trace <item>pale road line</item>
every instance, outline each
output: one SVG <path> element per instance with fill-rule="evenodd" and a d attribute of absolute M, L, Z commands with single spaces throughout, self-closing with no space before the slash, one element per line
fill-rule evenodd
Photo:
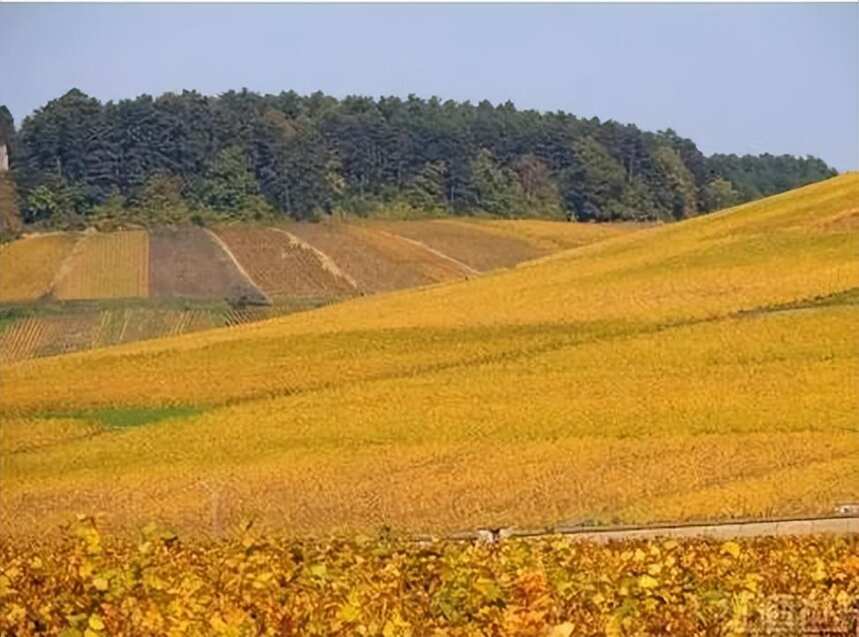
<path fill-rule="evenodd" d="M 835 517 L 784 519 L 775 519 L 751 521 L 699 523 L 629 527 L 607 527 L 599 528 L 577 527 L 561 527 L 543 530 L 505 529 L 486 529 L 444 536 L 449 540 L 475 540 L 492 542 L 516 538 L 523 539 L 553 536 L 567 536 L 574 539 L 601 542 L 636 539 L 704 537 L 718 539 L 726 539 L 771 536 L 798 536 L 818 534 L 859 534 L 859 515 L 844 515 Z"/>
<path fill-rule="evenodd" d="M 342 270 L 331 257 L 313 246 L 299 237 L 283 229 L 275 227 L 271 227 L 271 229 L 287 236 L 291 245 L 296 245 L 303 249 L 311 251 L 319 260 L 322 268 L 336 277 L 344 280 L 352 287 L 356 290 L 360 290 L 356 281 Z"/>
<path fill-rule="evenodd" d="M 262 298 L 271 306 L 272 300 L 261 287 L 256 284 L 235 256 L 227 245 L 215 232 L 208 228 L 202 228 L 209 235 L 228 257 L 232 262 L 239 272 L 246 280 L 249 285 L 259 292 Z"/>
<path fill-rule="evenodd" d="M 82 254 L 85 247 L 86 242 L 94 236 L 93 232 L 85 233 L 77 233 L 78 237 L 72 248 L 62 261 L 53 278 L 46 292 L 49 295 L 54 295 L 56 289 L 70 273 L 72 268 L 74 259 Z M 52 233 L 56 235 L 61 233 Z"/>
<path fill-rule="evenodd" d="M 432 247 L 421 241 L 379 229 L 373 228 L 374 231 L 392 238 L 403 240 L 419 247 L 435 255 L 456 265 L 471 275 L 479 275 L 482 273 L 467 264 L 444 253 Z"/>

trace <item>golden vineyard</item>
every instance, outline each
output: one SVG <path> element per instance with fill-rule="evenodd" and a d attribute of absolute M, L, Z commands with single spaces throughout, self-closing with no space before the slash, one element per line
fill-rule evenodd
<path fill-rule="evenodd" d="M 258 262 L 242 233 L 222 232 L 246 279 L 265 281 L 272 299 L 286 280 L 268 267 L 265 254 L 316 266 L 314 278 L 293 278 L 290 289 L 338 288 L 349 298 L 316 310 L 220 328 L 0 365 L 0 455 L 5 483 L 0 494 L 0 634 L 115 635 L 663 635 L 768 635 L 787 616 L 786 634 L 853 634 L 859 597 L 859 549 L 855 536 L 716 540 L 632 540 L 603 544 L 553 537 L 488 544 L 406 539 L 486 527 L 546 528 L 746 517 L 827 515 L 859 495 L 859 338 L 859 175 L 847 175 L 705 217 L 632 231 L 600 229 L 586 240 L 533 223 L 515 229 L 542 252 L 513 267 L 479 273 L 481 260 L 467 262 L 454 225 L 412 225 L 402 236 L 434 247 L 416 259 L 407 240 L 381 258 L 388 225 L 300 229 L 266 237 Z M 173 234 L 146 258 L 171 259 L 191 274 L 195 263 L 177 256 Z M 338 234 L 365 238 L 366 252 L 349 245 L 338 260 L 326 260 Z M 87 252 L 51 239 L 49 248 L 83 263 Z M 409 290 L 390 277 L 397 258 L 409 265 Z M 17 285 L 31 295 L 54 284 L 43 275 Z M 516 226 L 484 224 L 488 232 L 508 236 Z M 32 343 L 40 328 L 32 322 L 20 338 Z M 104 320 L 105 333 L 132 325 Z M 121 285 L 142 285 L 142 279 L 123 276 Z"/>
<path fill-rule="evenodd" d="M 848 175 L 728 211 L 620 236 L 468 281 L 363 297 L 318 310 L 226 330 L 217 330 L 5 366 L 0 401 L 3 430 L 38 431 L 60 417 L 84 431 L 99 431 L 5 457 L 4 529 L 21 533 L 54 526 L 78 511 L 110 510 L 110 524 L 131 529 L 156 517 L 188 532 L 211 533 L 213 506 L 226 525 L 249 513 L 274 530 L 304 532 L 393 528 L 421 531 L 454 530 L 484 526 L 535 526 L 592 521 L 604 523 L 828 512 L 856 495 L 859 451 L 856 440 L 859 270 L 859 235 L 855 230 L 859 177 Z"/>

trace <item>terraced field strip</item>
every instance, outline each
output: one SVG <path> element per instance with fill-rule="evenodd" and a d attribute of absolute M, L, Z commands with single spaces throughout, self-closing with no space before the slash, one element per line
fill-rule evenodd
<path fill-rule="evenodd" d="M 161 228 L 152 231 L 150 238 L 150 296 L 158 298 L 222 299 L 238 302 L 269 304 L 268 296 L 260 290 L 237 265 L 236 259 L 223 248 L 220 241 L 201 228 L 195 227 Z"/>
<path fill-rule="evenodd" d="M 263 303 L 271 305 L 271 298 L 259 286 L 252 278 L 232 251 L 225 241 L 220 238 L 215 232 L 210 229 L 206 228 L 205 231 L 210 238 L 216 243 L 230 260 L 239 273 L 245 280 L 248 285 L 256 289 L 259 295 L 263 296 Z"/>
<path fill-rule="evenodd" d="M 56 355 L 90 348 L 96 345 L 96 338 L 101 318 L 97 312 L 88 312 L 63 315 L 30 316 L 16 320 L 7 330 L 0 334 L 0 361 L 11 362 L 46 356 Z"/>
<path fill-rule="evenodd" d="M 30 316 L 15 320 L 8 328 L 0 334 L 0 362 L 12 362 L 73 352 L 111 344 L 115 342 L 104 337 L 107 330 L 109 318 L 104 311 L 92 310 Z"/>
<path fill-rule="evenodd" d="M 53 294 L 59 300 L 123 298 L 136 298 L 147 297 L 149 292 L 149 237 L 147 232 L 141 230 L 91 234 L 84 236 L 63 268 L 63 272 L 54 285 Z"/>
<path fill-rule="evenodd" d="M 514 266 L 518 263 L 545 255 L 548 251 L 536 247 L 522 238 L 513 236 L 509 233 L 494 231 L 474 222 L 445 219 L 431 220 L 388 222 L 370 222 L 367 227 L 380 229 L 407 239 L 418 242 L 475 271 L 483 272 L 499 268 Z"/>
<path fill-rule="evenodd" d="M 289 238 L 290 242 L 314 253 L 320 261 L 324 270 L 336 277 L 345 280 L 352 290 L 357 290 L 358 286 L 354 279 L 344 272 L 330 256 L 317 249 L 299 237 L 281 228 L 271 228 L 275 231 L 284 234 Z"/>
<path fill-rule="evenodd" d="M 388 234 L 382 234 L 370 228 L 347 223 L 314 224 L 308 223 L 295 223 L 284 227 L 288 232 L 298 237 L 329 257 L 353 280 L 362 292 L 382 292 L 465 278 L 462 268 L 418 246 Z"/>
<path fill-rule="evenodd" d="M 70 308 L 63 312 L 49 312 L 8 320 L 0 331 L 0 364 L 81 351 L 168 336 L 176 336 L 189 332 L 244 323 L 263 317 L 253 310 L 207 309 L 174 309 L 162 307 L 134 307 L 89 308 Z"/>
<path fill-rule="evenodd" d="M 477 275 L 480 272 L 467 264 L 461 261 L 443 253 L 421 241 L 404 236 L 399 235 L 380 229 L 375 230 L 384 235 L 408 242 L 430 252 L 436 256 L 450 262 L 467 274 Z"/>
<path fill-rule="evenodd" d="M 39 347 L 45 335 L 47 327 L 43 319 L 28 317 L 17 320 L 0 334 L 0 363 L 10 363 L 30 358 Z"/>
<path fill-rule="evenodd" d="M 79 351 L 110 343 L 101 343 L 99 339 L 100 329 L 103 319 L 101 313 L 96 310 L 91 310 L 84 312 L 75 312 L 64 315 L 48 316 L 43 319 L 50 326 L 49 331 L 40 348 L 33 353 L 33 357 L 50 356 Z"/>
<path fill-rule="evenodd" d="M 250 276 L 271 298 L 307 298 L 334 299 L 355 295 L 355 283 L 340 270 L 333 261 L 298 238 L 281 229 L 243 226 L 239 227 L 224 227 L 217 230 L 219 236 L 247 269 Z"/>
<path fill-rule="evenodd" d="M 53 282 L 61 268 L 64 261 L 71 253 L 80 236 L 73 233 L 54 233 L 23 238 L 4 246 L 0 246 L 0 302 L 15 302 L 36 300 L 49 294 Z"/>
<path fill-rule="evenodd" d="M 389 232 L 381 233 L 370 227 L 353 225 L 351 232 L 353 237 L 358 238 L 366 245 L 376 250 L 391 262 L 402 268 L 413 271 L 430 283 L 438 283 L 465 279 L 470 271 L 456 260 L 430 249 L 420 242 L 416 242 Z M 410 284 L 402 287 L 411 287 Z"/>

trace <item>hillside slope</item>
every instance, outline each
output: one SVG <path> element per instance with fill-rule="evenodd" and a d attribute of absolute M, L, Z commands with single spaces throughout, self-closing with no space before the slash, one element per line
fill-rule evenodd
<path fill-rule="evenodd" d="M 630 234 L 467 281 L 364 298 L 258 324 L 1 367 L 3 431 L 40 431 L 62 414 L 68 436 L 3 458 L 12 479 L 4 493 L 4 529 L 27 532 L 82 510 L 110 510 L 113 523 L 133 525 L 154 517 L 204 533 L 247 513 L 272 526 L 310 532 L 381 526 L 438 531 L 488 524 L 534 525 L 576 520 L 625 521 L 826 511 L 859 493 L 859 340 L 859 236 L 851 222 L 859 199 L 859 175 L 848 175 L 721 213 Z M 121 428 L 130 417 L 139 427 Z"/>
<path fill-rule="evenodd" d="M 572 224 L 553 222 L 448 223 L 438 220 L 383 224 L 282 224 L 278 227 L 237 224 L 205 230 L 195 226 L 100 233 L 91 231 L 36 235 L 0 247 L 0 364 L 231 325 L 279 316 L 365 294 L 462 279 L 560 250 L 564 243 L 548 243 L 539 233 L 559 239 L 573 234 L 584 244 L 643 228 L 636 224 Z M 479 267 L 473 268 L 420 241 L 438 234 L 437 227 L 460 235 L 454 247 L 459 253 L 479 255 Z"/>

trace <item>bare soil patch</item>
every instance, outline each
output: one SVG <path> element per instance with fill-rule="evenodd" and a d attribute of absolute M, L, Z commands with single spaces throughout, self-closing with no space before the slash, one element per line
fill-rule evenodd
<path fill-rule="evenodd" d="M 150 296 L 157 298 L 224 299 L 232 302 L 244 302 L 254 304 L 265 304 L 267 300 L 264 294 L 238 270 L 230 257 L 204 230 L 194 227 L 162 228 L 152 231 L 150 239 Z"/>

